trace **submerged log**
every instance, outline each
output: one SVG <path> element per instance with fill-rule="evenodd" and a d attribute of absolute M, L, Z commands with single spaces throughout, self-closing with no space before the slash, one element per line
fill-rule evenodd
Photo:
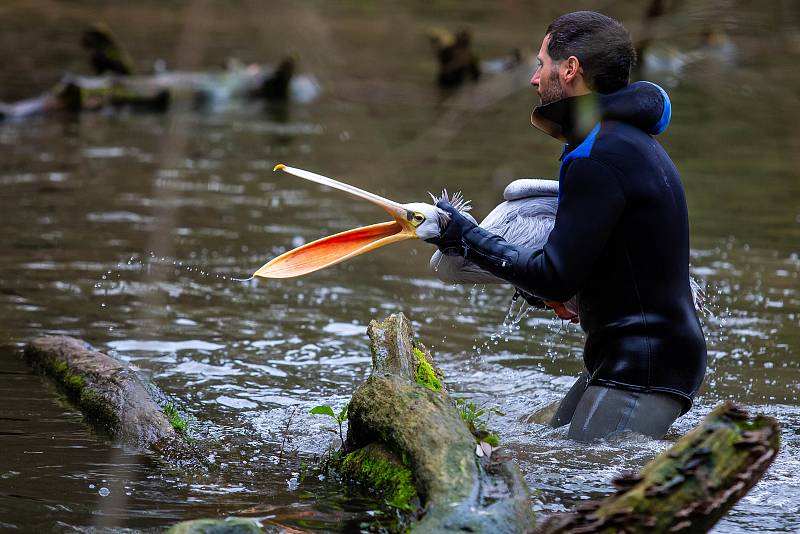
<path fill-rule="evenodd" d="M 637 474 L 624 475 L 613 481 L 618 493 L 600 501 L 583 503 L 572 513 L 549 517 L 535 531 L 550 534 L 561 533 L 613 533 L 618 532 L 654 534 L 679 532 L 692 533 L 706 533 L 741 498 L 754 486 L 777 455 L 780 433 L 776 419 L 761 416 L 753 417 L 731 402 L 726 402 L 715 409 L 693 430 L 669 449 L 650 462 Z"/>
<path fill-rule="evenodd" d="M 67 336 L 53 336 L 35 339 L 24 347 L 23 355 L 30 364 L 53 380 L 66 395 L 81 411 L 89 422 L 112 437 L 136 448 L 152 450 L 167 458 L 186 458 L 194 456 L 186 437 L 186 423 L 169 404 L 164 410 L 155 402 L 146 388 L 131 369 L 117 360 L 95 349 L 87 343 Z"/>
<path fill-rule="evenodd" d="M 12 103 L 0 103 L 0 120 L 19 120 L 34 116 L 123 108 L 139 112 L 164 112 L 168 110 L 173 97 L 170 89 L 142 84 L 132 84 L 127 82 L 128 76 L 118 79 L 114 77 L 92 78 L 85 78 L 73 76 L 65 76 L 55 87 L 40 96 Z"/>
<path fill-rule="evenodd" d="M 497 453 L 478 457 L 475 450 L 478 443 L 460 417 L 457 409 L 444 388 L 441 373 L 434 368 L 430 352 L 413 339 L 410 322 L 400 313 L 381 322 L 373 321 L 369 327 L 373 364 L 373 373 L 355 392 L 349 404 L 348 435 L 342 451 L 334 461 L 340 472 L 381 491 L 388 502 L 402 509 L 411 510 L 420 522 L 414 526 L 414 532 L 435 532 L 458 531 L 497 533 L 525 532 L 533 522 L 528 490 L 516 465 Z"/>
<path fill-rule="evenodd" d="M 17 120 L 40 114 L 70 113 L 122 108 L 140 112 L 166 112 L 177 100 L 187 101 L 192 108 L 213 108 L 237 100 L 261 100 L 278 105 L 289 102 L 308 103 L 317 98 L 320 92 L 319 85 L 313 75 L 295 75 L 296 62 L 293 56 L 286 56 L 275 66 L 254 64 L 250 65 L 241 65 L 234 62 L 225 70 L 214 72 L 166 72 L 150 75 L 108 75 L 89 77 L 68 74 L 52 89 L 37 97 L 12 103 L 0 103 L 0 119 Z"/>

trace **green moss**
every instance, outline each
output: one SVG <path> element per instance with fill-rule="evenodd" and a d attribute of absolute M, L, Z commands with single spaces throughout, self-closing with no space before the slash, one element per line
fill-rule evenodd
<path fill-rule="evenodd" d="M 168 402 L 162 409 L 167 416 L 172 427 L 177 431 L 183 434 L 186 434 L 189 426 L 188 421 L 184 419 L 172 402 Z"/>
<path fill-rule="evenodd" d="M 421 385 L 434 391 L 438 391 L 442 389 L 442 385 L 433 368 L 426 360 L 424 352 L 415 346 L 413 349 L 414 353 L 417 357 L 418 363 L 416 373 L 416 382 Z"/>
<path fill-rule="evenodd" d="M 113 434 L 117 432 L 120 423 L 118 415 L 108 401 L 94 390 L 81 375 L 71 372 L 69 366 L 66 361 L 51 356 L 46 361 L 46 370 L 58 383 L 65 392 L 69 400 L 77 404 L 86 416 L 97 421 Z"/>
<path fill-rule="evenodd" d="M 370 445 L 332 461 L 340 463 L 340 471 L 352 476 L 361 484 L 373 489 L 382 495 L 387 505 L 402 510 L 413 510 L 417 508 L 419 500 L 410 467 L 403 464 L 381 447 Z"/>
<path fill-rule="evenodd" d="M 481 441 L 485 442 L 492 446 L 493 447 L 497 447 L 501 444 L 499 438 L 496 434 L 492 433 L 482 439 Z"/>
<path fill-rule="evenodd" d="M 64 378 L 64 382 L 67 388 L 74 391 L 82 391 L 85 386 L 85 380 L 80 375 L 70 374 Z"/>
<path fill-rule="evenodd" d="M 50 374 L 59 381 L 62 386 L 71 394 L 79 398 L 86 387 L 86 381 L 82 376 L 71 372 L 66 361 L 53 358 L 50 358 L 48 364 Z"/>
<path fill-rule="evenodd" d="M 50 364 L 51 372 L 55 375 L 59 376 L 63 375 L 67 373 L 68 367 L 67 363 L 63 360 L 57 360 L 50 358 Z"/>
<path fill-rule="evenodd" d="M 107 400 L 89 387 L 85 387 L 80 391 L 78 403 L 83 412 L 88 416 L 96 420 L 106 427 L 110 433 L 115 434 L 119 431 L 120 423 L 119 415 Z"/>

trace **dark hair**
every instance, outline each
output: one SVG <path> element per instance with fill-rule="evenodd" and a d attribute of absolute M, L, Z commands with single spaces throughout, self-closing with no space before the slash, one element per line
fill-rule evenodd
<path fill-rule="evenodd" d="M 560 16 L 549 25 L 546 32 L 550 37 L 547 52 L 553 60 L 558 61 L 574 56 L 578 58 L 584 71 L 584 78 L 591 89 L 604 94 L 611 93 L 628 85 L 631 71 L 636 61 L 636 55 L 629 33 L 620 22 L 599 13 L 588 11 L 579 11 Z"/>

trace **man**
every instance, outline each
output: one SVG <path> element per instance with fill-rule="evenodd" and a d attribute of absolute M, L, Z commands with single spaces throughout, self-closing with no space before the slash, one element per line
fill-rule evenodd
<path fill-rule="evenodd" d="M 661 439 L 675 419 L 688 410 L 705 374 L 706 348 L 688 282 L 689 236 L 687 207 L 678 171 L 653 135 L 665 130 L 670 116 L 670 102 L 661 88 L 647 82 L 628 83 L 635 56 L 629 35 L 619 22 L 595 12 L 574 12 L 559 17 L 547 29 L 538 57 L 540 63 L 530 83 L 538 88 L 541 104 L 530 117 L 535 126 L 566 142 L 561 161 L 558 210 L 555 225 L 544 248 L 535 250 L 515 246 L 468 221 L 444 201 L 438 206 L 451 214 L 451 222 L 435 242 L 445 253 L 461 255 L 525 291 L 547 301 L 564 302 L 577 295 L 580 323 L 587 336 L 583 355 L 586 369 L 562 402 L 552 422 L 554 426 L 569 424 L 569 438 L 586 441 L 623 431 L 633 431 Z"/>

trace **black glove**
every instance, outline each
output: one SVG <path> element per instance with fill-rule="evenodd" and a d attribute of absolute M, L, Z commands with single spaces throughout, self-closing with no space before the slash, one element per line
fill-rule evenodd
<path fill-rule="evenodd" d="M 445 229 L 443 229 L 440 236 L 425 240 L 437 246 L 442 253 L 446 255 L 453 255 L 464 256 L 464 247 L 462 241 L 462 236 L 477 225 L 465 217 L 451 205 L 447 199 L 443 199 L 435 205 L 450 215 L 450 220 Z"/>
<path fill-rule="evenodd" d="M 546 309 L 548 308 L 542 299 L 531 294 L 525 291 L 515 287 L 515 292 L 512 298 L 512 302 L 516 302 L 521 296 L 531 307 L 538 309 Z"/>

